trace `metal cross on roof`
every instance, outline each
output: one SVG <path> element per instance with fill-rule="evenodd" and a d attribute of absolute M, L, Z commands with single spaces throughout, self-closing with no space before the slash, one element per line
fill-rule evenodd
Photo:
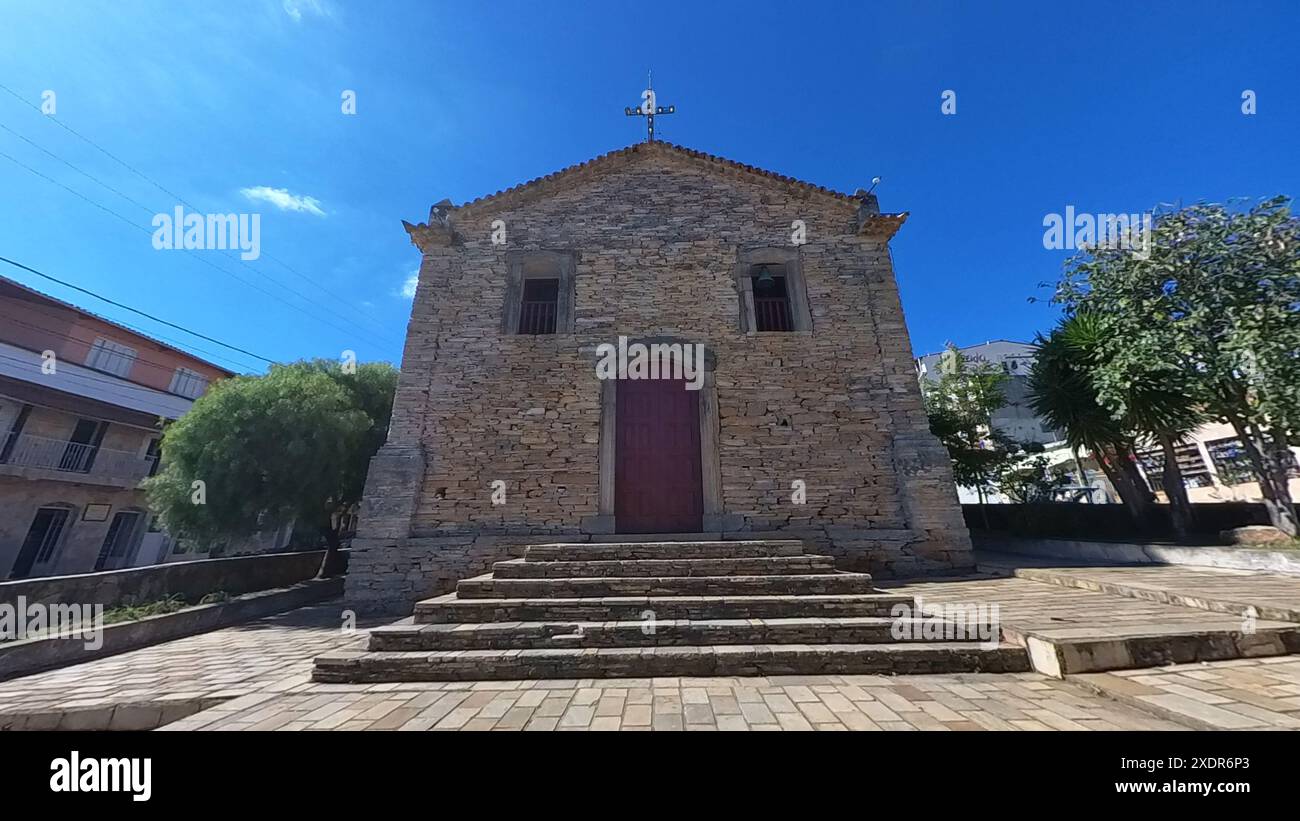
<path fill-rule="evenodd" d="M 647 128 L 647 143 L 655 140 L 654 121 L 656 115 L 666 115 L 675 113 L 675 106 L 657 106 L 655 92 L 653 91 L 651 75 L 648 73 L 647 89 L 642 94 L 642 103 L 637 108 L 625 107 L 625 116 L 646 116 Z"/>

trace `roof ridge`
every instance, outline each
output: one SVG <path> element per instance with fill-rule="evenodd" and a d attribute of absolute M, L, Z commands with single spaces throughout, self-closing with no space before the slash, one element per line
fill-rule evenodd
<path fill-rule="evenodd" d="M 458 212 L 477 209 L 491 202 L 521 194 L 528 190 L 618 158 L 630 157 L 638 153 L 663 149 L 698 160 L 702 160 L 729 169 L 763 177 L 790 186 L 846 202 L 861 202 L 862 198 L 856 194 L 847 194 L 827 187 L 706 152 L 663 141 L 636 143 L 598 155 L 587 160 L 567 166 L 556 171 L 468 201 L 459 206 L 452 207 L 449 211 Z"/>

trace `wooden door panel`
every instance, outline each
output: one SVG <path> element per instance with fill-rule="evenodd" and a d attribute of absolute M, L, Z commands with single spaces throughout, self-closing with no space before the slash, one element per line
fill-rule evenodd
<path fill-rule="evenodd" d="M 617 384 L 615 499 L 616 530 L 620 532 L 699 532 L 702 528 L 702 489 L 700 444 L 699 393 L 687 389 L 685 380 L 622 380 Z"/>

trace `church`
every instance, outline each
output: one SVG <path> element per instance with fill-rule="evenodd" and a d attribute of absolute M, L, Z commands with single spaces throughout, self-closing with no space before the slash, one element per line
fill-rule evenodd
<path fill-rule="evenodd" d="M 873 192 L 848 194 L 655 139 L 651 139 L 458 206 L 443 200 L 425 222 L 405 227 L 422 256 L 388 440 L 371 463 L 346 586 L 348 607 L 409 614 L 415 602 L 447 591 L 534 545 L 797 540 L 842 571 L 897 577 L 966 572 L 974 566 L 946 452 L 928 430 L 888 245 L 908 214 L 882 213 Z M 653 352 L 662 368 L 628 367 L 628 351 Z"/>

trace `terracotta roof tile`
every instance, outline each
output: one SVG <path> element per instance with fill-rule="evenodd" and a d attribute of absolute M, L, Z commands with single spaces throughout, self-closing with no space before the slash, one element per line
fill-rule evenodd
<path fill-rule="evenodd" d="M 654 151 L 665 151 L 714 164 L 729 170 L 742 172 L 766 178 L 795 188 L 849 202 L 859 202 L 859 197 L 715 155 L 660 141 L 650 142 L 641 142 L 613 151 L 503 190 L 477 198 L 454 208 L 453 211 L 473 210 L 503 198 L 512 198 L 543 184 L 555 182 L 585 169 L 590 169 L 616 159 Z"/>

